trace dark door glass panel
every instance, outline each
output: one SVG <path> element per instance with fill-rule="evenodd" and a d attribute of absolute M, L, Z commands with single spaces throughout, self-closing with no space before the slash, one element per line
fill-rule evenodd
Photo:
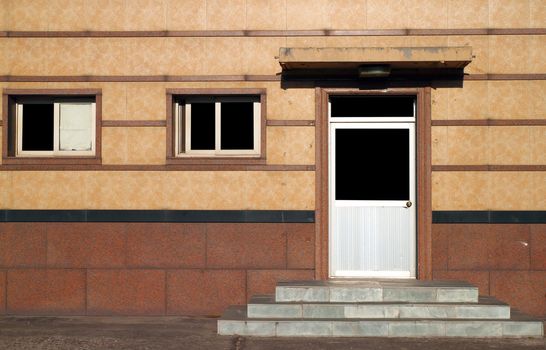
<path fill-rule="evenodd" d="M 409 200 L 410 175 L 409 142 L 409 129 L 336 129 L 335 162 L 335 200 Z"/>
<path fill-rule="evenodd" d="M 253 102 L 225 102 L 221 104 L 221 149 L 226 150 L 250 150 L 254 149 L 254 127 L 253 106 Z"/>
<path fill-rule="evenodd" d="M 215 103 L 191 103 L 191 149 L 194 150 L 215 150 Z"/>
<path fill-rule="evenodd" d="M 331 106 L 331 117 L 412 117 L 414 114 L 414 102 L 415 98 L 412 96 L 334 96 L 330 98 Z"/>
<path fill-rule="evenodd" d="M 27 151 L 52 151 L 54 148 L 54 104 L 23 104 L 23 111 L 22 134 L 22 150 Z"/>

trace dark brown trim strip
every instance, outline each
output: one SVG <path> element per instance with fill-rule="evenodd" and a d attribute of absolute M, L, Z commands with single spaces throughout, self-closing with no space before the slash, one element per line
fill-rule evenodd
<path fill-rule="evenodd" d="M 166 120 L 102 120 L 102 127 L 166 127 Z"/>
<path fill-rule="evenodd" d="M 254 82 L 274 82 L 283 80 L 280 75 L 183 75 L 154 75 L 146 76 L 142 75 L 112 76 L 91 76 L 87 75 L 75 76 L 46 76 L 44 75 L 38 76 L 4 75 L 0 77 L 0 82 L 239 82 L 243 81 Z M 468 74 L 463 77 L 464 80 L 477 80 L 481 81 L 486 80 L 546 80 L 546 74 Z M 437 79 L 431 78 L 426 81 L 444 81 L 441 79 Z M 304 81 L 322 81 L 310 78 Z"/>
<path fill-rule="evenodd" d="M 481 119 L 475 120 L 432 120 L 432 126 L 541 126 L 546 125 L 546 119 Z"/>
<path fill-rule="evenodd" d="M 0 128 L 3 124 L 3 121 L 1 119 L 0 122 Z"/>
<path fill-rule="evenodd" d="M 546 165 L 432 165 L 432 171 L 546 171 Z"/>
<path fill-rule="evenodd" d="M 267 120 L 267 126 L 315 126 L 315 120 Z"/>
<path fill-rule="evenodd" d="M 315 165 L 259 165 L 229 165 L 225 164 L 221 165 L 186 164 L 158 165 L 121 165 L 65 164 L 0 164 L 0 171 L 315 171 Z"/>
<path fill-rule="evenodd" d="M 0 37 L 35 38 L 45 38 L 99 37 L 297 37 L 320 36 L 428 36 L 439 35 L 443 36 L 460 35 L 541 35 L 546 34 L 546 28 L 481 28 L 459 29 L 371 29 L 351 30 L 329 29 L 297 30 L 208 30 L 182 31 L 0 31 Z"/>
<path fill-rule="evenodd" d="M 546 74 L 535 74 L 531 73 L 529 74 L 468 74 L 464 76 L 464 80 L 546 80 Z"/>

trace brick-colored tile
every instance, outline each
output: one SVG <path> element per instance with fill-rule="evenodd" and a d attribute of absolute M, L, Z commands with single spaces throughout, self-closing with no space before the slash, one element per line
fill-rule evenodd
<path fill-rule="evenodd" d="M 495 238 L 489 229 L 488 224 L 459 224 L 453 225 L 449 236 L 448 255 L 448 270 L 476 270 L 494 268 L 493 256 L 497 254 L 494 249 L 495 243 Z"/>
<path fill-rule="evenodd" d="M 532 270 L 546 270 L 546 224 L 538 224 L 536 225 L 531 225 L 531 232 L 530 247 L 531 255 L 530 262 Z"/>
<path fill-rule="evenodd" d="M 489 295 L 489 271 L 433 271 L 433 280 L 453 280 L 466 281 L 471 283 L 475 285 L 479 288 L 479 295 Z"/>
<path fill-rule="evenodd" d="M 286 265 L 286 238 L 283 224 L 207 224 L 207 263 L 209 267 L 232 268 L 284 268 Z"/>
<path fill-rule="evenodd" d="M 205 224 L 157 224 L 147 223 L 145 224 L 129 224 L 127 227 L 127 266 L 148 267 L 204 267 L 205 263 Z"/>
<path fill-rule="evenodd" d="M 46 260 L 46 241 L 45 224 L 41 223 L 5 223 L 0 225 L 0 265 L 7 267 L 36 267 L 45 266 Z"/>
<path fill-rule="evenodd" d="M 57 267 L 82 268 L 85 267 L 102 268 L 107 267 L 122 267 L 125 263 L 125 224 L 117 223 L 56 223 L 48 225 L 47 230 L 47 256 L 48 266 Z"/>
<path fill-rule="evenodd" d="M 546 271 L 491 271 L 490 287 L 491 295 L 510 304 L 512 306 L 524 312 L 540 317 L 546 316 L 546 299 L 545 295 L 546 287 Z"/>
<path fill-rule="evenodd" d="M 274 294 L 276 283 L 280 281 L 301 280 L 313 280 L 315 272 L 314 270 L 251 270 L 247 272 L 247 298 L 249 299 L 252 295 L 263 294 Z"/>
<path fill-rule="evenodd" d="M 39 314 L 60 315 L 80 315 L 85 314 L 85 270 L 61 269 L 25 269 L 23 270 L 9 270 L 7 274 L 7 312 L 15 314 L 30 314 L 35 315 Z"/>
<path fill-rule="evenodd" d="M 530 230 L 529 225 L 511 224 L 497 224 L 488 226 L 491 233 L 495 238 L 494 250 L 496 253 L 492 257 L 493 264 L 496 269 L 507 270 L 529 270 L 530 252 L 529 246 L 530 238 Z"/>
<path fill-rule="evenodd" d="M 432 224 L 432 260 L 433 270 L 447 270 L 448 252 L 448 243 L 452 225 L 448 224 Z"/>
<path fill-rule="evenodd" d="M 87 302 L 89 315 L 161 315 L 165 313 L 165 272 L 161 270 L 90 270 L 88 273 L 87 285 L 88 283 L 88 297 Z"/>
<path fill-rule="evenodd" d="M 4 271 L 0 271 L 0 314 L 5 314 L 6 310 L 6 272 Z"/>
<path fill-rule="evenodd" d="M 308 224 L 286 224 L 287 244 L 287 268 L 313 269 L 315 265 L 315 224 L 310 223 Z"/>
<path fill-rule="evenodd" d="M 167 314 L 172 315 L 220 315 L 228 305 L 241 305 L 245 303 L 246 278 L 245 271 L 237 270 L 174 270 L 167 272 Z"/>

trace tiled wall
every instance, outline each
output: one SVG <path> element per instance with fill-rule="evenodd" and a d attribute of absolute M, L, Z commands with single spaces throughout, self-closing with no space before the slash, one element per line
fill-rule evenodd
<path fill-rule="evenodd" d="M 314 224 L 198 224 L 56 223 L 0 223 L 0 314 L 141 315 L 218 315 L 230 304 L 244 304 L 252 294 L 273 293 L 276 281 L 286 279 L 314 279 Z"/>
<path fill-rule="evenodd" d="M 509 302 L 511 306 L 540 317 L 546 317 L 546 224 L 433 224 L 433 278 L 438 279 L 444 279 L 467 280 L 477 285 L 481 295 L 491 295 L 501 300 Z"/>

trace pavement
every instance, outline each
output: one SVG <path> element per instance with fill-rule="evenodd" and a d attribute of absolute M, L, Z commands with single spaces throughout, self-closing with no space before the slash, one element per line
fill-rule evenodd
<path fill-rule="evenodd" d="M 385 350 L 389 349 L 412 350 L 453 350 L 457 349 L 474 350 L 492 349 L 499 350 L 546 350 L 546 338 L 532 339 L 528 338 L 518 339 L 466 339 L 432 338 L 411 339 L 407 338 L 388 339 L 384 338 L 269 338 L 226 336 L 216 335 L 216 318 L 180 317 L 99 317 L 83 316 L 77 317 L 5 316 L 0 318 L 0 349 L 18 350 L 23 349 L 53 349 L 57 350 L 72 349 L 184 349 L 192 350 L 213 349 L 245 350 L 300 349 L 334 350 L 343 349 Z"/>

